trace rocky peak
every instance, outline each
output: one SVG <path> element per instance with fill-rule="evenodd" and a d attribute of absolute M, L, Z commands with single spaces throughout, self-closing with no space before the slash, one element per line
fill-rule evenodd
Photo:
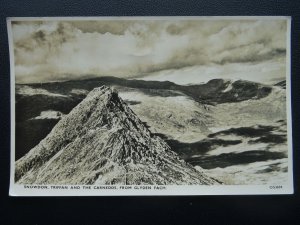
<path fill-rule="evenodd" d="M 58 122 L 48 136 L 44 139 L 26 155 L 16 162 L 15 179 L 18 183 L 35 184 L 213 184 L 217 182 L 196 170 L 190 165 L 179 159 L 178 157 L 162 139 L 152 134 L 144 124 L 118 95 L 116 91 L 106 86 L 102 86 L 91 91 L 84 100 Z"/>

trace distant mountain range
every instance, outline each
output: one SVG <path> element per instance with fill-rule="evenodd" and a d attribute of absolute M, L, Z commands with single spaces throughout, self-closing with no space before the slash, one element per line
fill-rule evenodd
<path fill-rule="evenodd" d="M 103 85 L 113 86 L 117 86 L 142 89 L 147 90 L 162 90 L 179 91 L 193 98 L 194 100 L 208 104 L 213 104 L 229 102 L 237 102 L 255 98 L 262 98 L 267 96 L 271 91 L 271 87 L 269 86 L 249 81 L 241 80 L 234 81 L 219 79 L 214 79 L 204 84 L 192 85 L 179 85 L 169 81 L 154 81 L 134 80 L 130 80 L 109 76 L 111 77 L 103 77 L 81 80 L 73 80 L 60 82 L 25 84 L 28 86 L 34 88 L 41 88 L 57 95 L 67 95 L 72 94 L 72 90 L 80 89 L 89 91 L 96 87 Z M 23 85 L 17 85 L 21 87 Z"/>

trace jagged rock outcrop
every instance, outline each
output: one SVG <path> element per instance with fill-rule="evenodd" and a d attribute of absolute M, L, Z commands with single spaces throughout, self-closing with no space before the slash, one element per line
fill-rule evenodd
<path fill-rule="evenodd" d="M 58 122 L 49 135 L 28 153 L 15 163 L 15 182 L 22 184 L 217 184 L 217 181 L 196 170 L 178 157 L 162 139 L 152 134 L 144 124 L 124 102 L 118 96 L 117 92 L 105 86 L 92 90 L 84 100 Z"/>

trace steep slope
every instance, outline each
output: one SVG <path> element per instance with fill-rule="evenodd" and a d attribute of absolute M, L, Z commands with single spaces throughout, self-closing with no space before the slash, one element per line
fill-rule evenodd
<path fill-rule="evenodd" d="M 26 184 L 215 184 L 219 182 L 198 171 L 178 157 L 162 139 L 153 135 L 126 104 L 119 98 L 118 93 L 105 86 L 92 90 L 84 100 L 58 122 L 49 135 L 27 154 L 15 163 L 15 179 L 17 183 Z"/>

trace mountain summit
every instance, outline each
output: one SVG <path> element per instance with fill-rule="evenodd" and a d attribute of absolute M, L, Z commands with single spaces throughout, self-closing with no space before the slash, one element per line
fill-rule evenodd
<path fill-rule="evenodd" d="M 152 134 L 147 127 L 135 114 L 119 96 L 117 92 L 106 86 L 102 86 L 91 91 L 84 100 L 58 122 L 49 135 L 23 157 L 16 162 L 15 169 L 15 182 L 22 184 L 127 184 L 131 185 L 138 184 L 215 184 L 219 182 L 198 171 L 178 157 L 162 139 Z"/>

